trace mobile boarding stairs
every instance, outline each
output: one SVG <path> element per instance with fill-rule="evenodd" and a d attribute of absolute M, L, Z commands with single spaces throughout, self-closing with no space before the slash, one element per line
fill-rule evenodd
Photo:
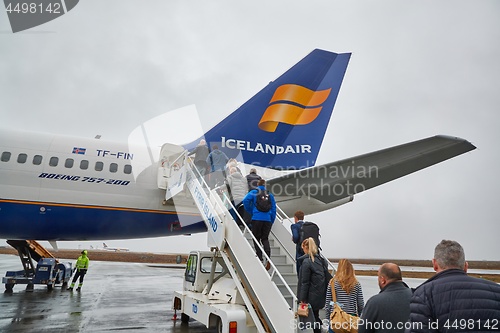
<path fill-rule="evenodd" d="M 27 284 L 26 291 L 33 291 L 35 284 L 47 285 L 49 291 L 53 289 L 56 284 L 62 284 L 63 287 L 67 285 L 72 275 L 72 262 L 60 262 L 44 247 L 34 240 L 7 240 L 7 243 L 16 249 L 23 265 L 23 270 L 19 271 L 7 271 L 5 277 L 2 278 L 2 283 L 4 283 L 7 292 L 12 292 L 15 284 Z"/>
<path fill-rule="evenodd" d="M 295 245 L 292 241 L 289 226 L 282 223 L 288 218 L 277 206 L 277 219 L 273 225 L 270 237 L 271 251 L 271 258 L 268 258 L 262 248 L 263 255 L 271 264 L 268 272 L 255 254 L 253 242 L 254 237 L 248 227 L 240 228 L 230 213 L 230 209 L 235 210 L 231 203 L 224 186 L 219 188 L 210 189 L 191 161 L 182 147 L 167 144 L 162 147 L 162 165 L 171 167 L 159 173 L 159 184 L 166 181 L 166 200 L 175 199 L 187 187 L 207 226 L 208 232 L 208 245 L 214 252 L 214 258 L 218 258 L 234 282 L 247 311 L 247 328 L 242 330 L 238 327 L 238 332 L 271 332 L 286 333 L 298 331 L 296 314 L 297 306 L 297 278 L 295 264 Z M 210 298 L 213 279 L 211 278 L 203 292 Z M 183 308 L 183 314 L 196 317 L 187 305 Z M 219 329 L 223 332 L 228 332 L 227 323 L 221 322 Z M 174 309 L 181 309 L 180 304 L 174 304 Z M 226 302 L 232 301 L 230 296 Z M 217 314 L 217 307 L 213 312 Z M 241 220 L 241 216 L 235 213 Z"/>

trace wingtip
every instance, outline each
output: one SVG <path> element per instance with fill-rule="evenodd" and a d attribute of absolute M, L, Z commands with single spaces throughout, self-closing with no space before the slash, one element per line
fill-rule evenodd
<path fill-rule="evenodd" d="M 469 141 L 460 137 L 453 136 L 447 135 L 436 135 L 436 137 L 441 138 L 447 140 L 449 140 L 464 144 L 464 145 L 468 146 L 468 151 L 470 151 L 476 149 L 477 147 Z"/>

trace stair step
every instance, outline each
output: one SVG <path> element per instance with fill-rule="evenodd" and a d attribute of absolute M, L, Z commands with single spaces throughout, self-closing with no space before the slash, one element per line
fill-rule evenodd
<path fill-rule="evenodd" d="M 294 273 L 294 270 L 293 265 L 289 264 L 275 264 L 275 265 L 282 276 L 283 274 L 284 273 Z"/>
<path fill-rule="evenodd" d="M 271 256 L 271 260 L 275 265 L 278 264 L 288 264 L 287 261 L 287 259 L 285 255 L 273 255 Z"/>
<path fill-rule="evenodd" d="M 285 296 L 290 294 L 288 290 L 284 284 L 282 283 L 275 283 L 279 290 L 280 290 L 281 294 Z M 297 292 L 297 285 L 296 283 L 294 284 L 290 284 L 288 285 L 292 292 L 295 293 Z"/>
<path fill-rule="evenodd" d="M 290 272 L 286 273 L 284 272 L 280 272 L 286 283 L 290 284 L 294 284 L 296 285 L 298 280 L 297 275 L 295 272 Z M 276 276 L 273 277 L 273 282 L 278 283 L 279 283 L 282 281 Z"/>
<path fill-rule="evenodd" d="M 290 295 L 285 295 L 284 297 L 290 308 L 291 309 L 293 309 L 293 297 Z"/>

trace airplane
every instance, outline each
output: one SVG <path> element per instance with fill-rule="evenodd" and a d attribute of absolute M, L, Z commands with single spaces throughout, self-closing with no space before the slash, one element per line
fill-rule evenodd
<path fill-rule="evenodd" d="M 163 169 L 158 147 L 145 140 L 139 143 L 123 142 L 109 142 L 96 138 L 80 138 L 5 129 L 0 131 L 0 238 L 58 241 L 109 240 L 168 236 L 206 232 L 206 226 L 191 196 L 179 194 L 172 200 L 165 200 L 165 189 L 158 185 L 158 174 Z M 186 143 L 177 143 L 187 150 L 193 149 L 203 137 L 210 147 L 216 145 L 230 157 L 236 157 L 245 173 L 253 166 L 267 181 L 267 188 L 273 193 L 280 208 L 291 217 L 298 206 L 307 214 L 321 212 L 352 201 L 356 194 L 470 151 L 477 148 L 464 139 L 440 135 L 321 165 L 315 164 L 350 59 L 351 53 L 337 53 L 315 49 L 278 78 L 270 83 L 244 104 L 204 134 Z"/>
<path fill-rule="evenodd" d="M 103 244 L 103 250 L 110 251 L 119 252 L 123 251 L 124 252 L 128 252 L 129 250 L 128 248 L 124 248 L 108 247 L 107 245 L 104 241 Z"/>

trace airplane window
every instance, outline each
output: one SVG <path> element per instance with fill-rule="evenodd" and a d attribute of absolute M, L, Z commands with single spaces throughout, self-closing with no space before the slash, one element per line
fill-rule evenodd
<path fill-rule="evenodd" d="M 114 163 L 112 163 L 111 162 L 109 171 L 113 173 L 117 172 L 118 168 L 118 164 Z"/>
<path fill-rule="evenodd" d="M 80 163 L 80 169 L 85 170 L 87 170 L 89 166 L 89 161 L 87 160 L 82 160 Z"/>
<path fill-rule="evenodd" d="M 17 162 L 20 163 L 26 163 L 27 158 L 27 154 L 23 153 L 22 153 L 18 155 Z"/>
<path fill-rule="evenodd" d="M 95 170 L 97 171 L 101 171 L 103 170 L 103 166 L 104 166 L 103 162 L 96 162 L 95 166 Z"/>
<path fill-rule="evenodd" d="M 4 162 L 8 162 L 10 160 L 11 154 L 10 152 L 3 152 L 1 156 L 1 161 Z"/>
<path fill-rule="evenodd" d="M 36 165 L 40 165 L 42 162 L 42 156 L 40 155 L 35 155 L 33 158 L 33 164 Z"/>
<path fill-rule="evenodd" d="M 65 163 L 65 167 L 68 168 L 72 168 L 74 164 L 74 160 L 70 158 L 69 158 L 67 159 L 66 159 Z"/>
<path fill-rule="evenodd" d="M 124 166 L 124 173 L 127 174 L 131 174 L 132 172 L 132 166 L 127 164 L 127 165 Z"/>
<path fill-rule="evenodd" d="M 58 165 L 58 157 L 51 157 L 49 162 L 49 166 L 50 166 L 54 167 Z"/>

